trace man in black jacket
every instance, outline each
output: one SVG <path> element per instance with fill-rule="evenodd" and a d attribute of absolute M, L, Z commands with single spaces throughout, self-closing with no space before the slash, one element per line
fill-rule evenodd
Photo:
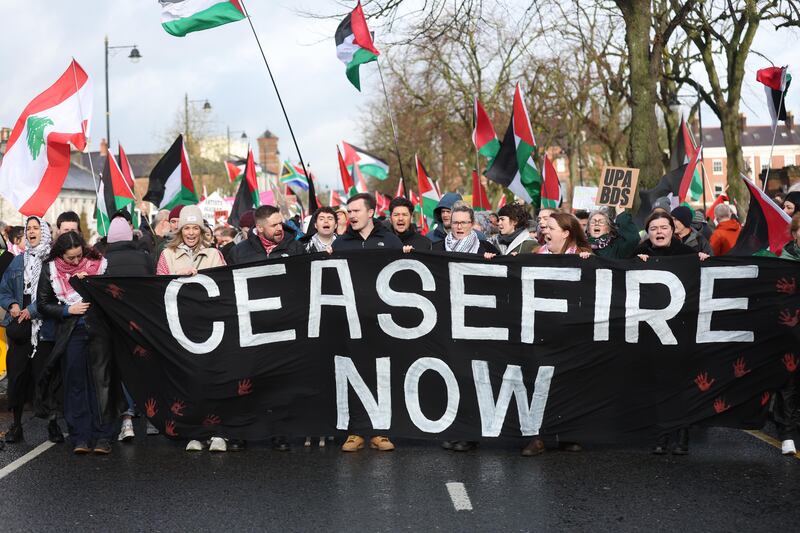
<path fill-rule="evenodd" d="M 402 242 L 404 251 L 419 250 L 431 250 L 432 244 L 430 240 L 416 231 L 416 228 L 412 222 L 412 214 L 414 211 L 414 206 L 409 200 L 404 197 L 396 197 L 390 203 L 389 208 L 391 225 L 394 232 Z"/>
<path fill-rule="evenodd" d="M 247 239 L 237 244 L 230 254 L 232 264 L 240 265 L 262 261 L 269 258 L 282 257 L 303 254 L 304 250 L 302 244 L 295 240 L 295 231 L 283 223 L 283 217 L 278 208 L 271 205 L 264 205 L 255 210 L 255 230 L 248 233 Z"/>
<path fill-rule="evenodd" d="M 347 231 L 333 242 L 333 251 L 361 249 L 402 249 L 402 243 L 399 238 L 382 224 L 374 220 L 376 205 L 374 197 L 367 193 L 359 193 L 348 199 L 347 205 L 350 224 Z"/>

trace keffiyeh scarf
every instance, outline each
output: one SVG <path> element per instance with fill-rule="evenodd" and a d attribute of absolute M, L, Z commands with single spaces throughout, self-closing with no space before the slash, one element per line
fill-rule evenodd
<path fill-rule="evenodd" d="M 36 299 L 39 280 L 43 262 L 50 252 L 52 239 L 51 231 L 49 224 L 38 217 L 29 217 L 28 221 L 32 220 L 37 220 L 41 228 L 41 236 L 39 242 L 36 246 L 32 246 L 26 234 L 26 247 L 23 260 L 24 265 L 23 282 L 23 290 L 24 294 L 29 295 L 32 304 Z M 31 343 L 33 347 L 31 358 L 35 354 L 38 343 L 38 334 L 42 325 L 42 320 L 38 318 L 31 321 Z"/>
<path fill-rule="evenodd" d="M 456 239 L 450 231 L 445 238 L 445 249 L 449 252 L 472 253 L 477 253 L 479 248 L 480 243 L 476 233 L 473 229 L 467 236 L 462 239 Z"/>

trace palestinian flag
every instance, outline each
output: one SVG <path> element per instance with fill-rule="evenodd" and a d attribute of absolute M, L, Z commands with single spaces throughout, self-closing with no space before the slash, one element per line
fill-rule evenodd
<path fill-rule="evenodd" d="M 118 144 L 118 161 L 119 167 L 125 179 L 126 184 L 127 184 L 131 191 L 133 191 L 135 187 L 135 177 L 133 173 L 132 168 L 126 154 L 122 148 L 121 144 Z"/>
<path fill-rule="evenodd" d="M 329 203 L 329 207 L 335 207 L 342 206 L 343 202 L 341 197 L 337 191 L 331 188 Z"/>
<path fill-rule="evenodd" d="M 778 255 L 785 244 L 791 240 L 790 230 L 791 218 L 757 186 L 742 174 L 741 177 L 750 192 L 750 200 L 747 218 L 735 245 L 728 254 L 734 256 L 749 256 L 764 252 L 768 249 L 773 254 Z"/>
<path fill-rule="evenodd" d="M 245 15 L 239 0 L 158 0 L 162 7 L 161 24 L 165 31 L 173 36 L 182 37 L 189 33 L 208 29 L 244 19 Z"/>
<path fill-rule="evenodd" d="M 698 149 L 693 137 L 683 117 L 681 117 L 681 122 L 674 144 L 670 164 L 670 170 L 673 170 L 687 163 L 690 163 L 701 150 Z M 703 190 L 703 185 L 701 171 L 695 163 L 693 169 L 692 178 L 688 186 L 688 192 L 684 197 L 688 196 L 694 200 L 698 200 L 702 198 Z"/>
<path fill-rule="evenodd" d="M 82 151 L 86 148 L 92 110 L 92 85 L 86 73 L 74 59 L 56 82 L 30 102 L 21 113 L 9 137 L 0 169 L 0 191 L 16 210 L 26 216 L 43 216 L 60 193 L 70 165 L 70 143 Z"/>
<path fill-rule="evenodd" d="M 124 175 L 113 155 L 109 152 L 106 158 L 104 169 L 101 176 L 96 205 L 97 232 L 102 236 L 106 236 L 112 216 L 118 211 L 124 210 L 132 211 L 135 201 L 132 191 L 128 185 Z"/>
<path fill-rule="evenodd" d="M 477 170 L 472 170 L 472 204 L 475 212 L 488 211 L 492 209 L 488 199 L 486 191 L 481 182 Z"/>
<path fill-rule="evenodd" d="M 358 193 L 358 191 L 353 183 L 352 177 L 337 145 L 337 154 L 339 165 L 340 174 L 344 191 L 348 198 L 353 196 Z"/>
<path fill-rule="evenodd" d="M 432 219 L 434 216 L 434 210 L 440 201 L 440 197 L 433 185 L 419 157 L 415 153 L 415 159 L 418 182 L 418 186 L 422 202 L 422 212 L 424 216 Z"/>
<path fill-rule="evenodd" d="M 787 117 L 785 105 L 785 96 L 791 81 L 791 75 L 788 74 L 786 65 L 783 67 L 771 67 L 758 70 L 756 78 L 760 83 L 764 84 L 768 108 L 772 121 L 772 129 L 775 130 L 779 120 L 785 121 Z"/>
<path fill-rule="evenodd" d="M 699 172 L 697 170 L 697 166 L 700 155 L 702 152 L 702 146 L 698 149 L 697 149 L 685 168 L 678 191 L 678 198 L 680 203 L 686 202 L 687 196 L 691 196 L 695 200 L 694 193 L 698 185 Z M 702 196 L 702 181 L 699 181 L 699 196 Z"/>
<path fill-rule="evenodd" d="M 226 173 L 228 177 L 230 182 L 233 183 L 243 174 L 247 160 L 245 159 L 237 159 L 239 160 L 225 161 L 225 165 Z"/>
<path fill-rule="evenodd" d="M 295 186 L 305 191 L 309 190 L 309 181 L 301 167 L 296 165 L 292 165 L 288 162 L 284 161 L 280 177 L 280 182 L 288 186 Z"/>
<path fill-rule="evenodd" d="M 248 148 L 248 156 L 246 160 L 243 179 L 241 179 L 227 223 L 238 228 L 240 217 L 247 211 L 258 208 L 260 204 L 256 171 L 253 153 L 251 148 Z"/>
<path fill-rule="evenodd" d="M 474 100 L 474 129 L 472 135 L 472 140 L 478 152 L 489 160 L 490 167 L 500 148 L 500 144 L 493 126 L 488 115 L 481 104 L 477 97 Z"/>
<path fill-rule="evenodd" d="M 512 117 L 496 157 L 486 173 L 487 178 L 506 187 L 526 202 L 538 208 L 540 203 L 540 191 L 542 178 L 533 160 L 533 153 L 536 145 L 519 83 L 517 83 L 515 92 Z"/>
<path fill-rule="evenodd" d="M 379 215 L 384 214 L 388 211 L 391 200 L 388 196 L 377 191 L 375 192 L 376 206 L 376 213 Z"/>
<path fill-rule="evenodd" d="M 377 60 L 379 52 L 373 45 L 372 36 L 367 26 L 360 0 L 352 13 L 348 14 L 338 27 L 335 34 L 337 56 L 346 66 L 346 74 L 351 83 L 360 91 L 360 84 L 359 65 Z"/>
<path fill-rule="evenodd" d="M 395 196 L 395 198 L 400 197 L 405 197 L 405 190 L 404 183 L 402 179 L 400 179 L 399 181 L 398 179 L 398 184 Z"/>
<path fill-rule="evenodd" d="M 160 209 L 171 209 L 177 205 L 190 205 L 198 203 L 198 199 L 194 186 L 190 169 L 188 155 L 185 149 L 182 135 L 178 135 L 173 144 L 156 164 L 150 174 L 148 191 L 143 200 L 148 201 L 156 205 Z"/>
<path fill-rule="evenodd" d="M 541 191 L 541 208 L 557 208 L 561 202 L 561 188 L 557 173 L 551 161 L 545 153 L 543 156 L 543 168 L 544 172 Z"/>
<path fill-rule="evenodd" d="M 361 148 L 343 141 L 343 152 L 345 162 L 351 175 L 355 175 L 355 168 L 358 167 L 358 170 L 365 176 L 374 178 L 382 181 L 388 178 L 389 167 L 387 162 Z"/>
<path fill-rule="evenodd" d="M 670 171 L 662 177 L 656 185 L 651 189 L 643 189 L 639 191 L 640 201 L 639 209 L 634 219 L 639 226 L 643 228 L 644 222 L 651 212 L 656 201 L 660 198 L 673 198 L 677 199 L 681 184 L 689 168 L 689 163 L 685 163 L 679 167 Z"/>
<path fill-rule="evenodd" d="M 497 206 L 497 210 L 498 212 L 501 208 L 505 206 L 507 202 L 506 195 L 502 194 L 498 202 Z"/>

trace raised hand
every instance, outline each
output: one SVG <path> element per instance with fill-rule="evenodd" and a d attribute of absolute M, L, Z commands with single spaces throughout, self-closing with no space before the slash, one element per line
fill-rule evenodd
<path fill-rule="evenodd" d="M 175 429 L 175 422 L 171 420 L 167 420 L 165 424 L 165 434 L 171 437 L 178 437 L 177 433 Z"/>
<path fill-rule="evenodd" d="M 751 372 L 751 370 L 746 368 L 746 362 L 744 357 L 739 357 L 741 358 L 737 359 L 733 366 L 734 368 L 734 373 L 735 377 L 739 378 Z"/>
<path fill-rule="evenodd" d="M 146 414 L 147 418 L 154 418 L 158 412 L 156 400 L 150 397 L 145 404 Z"/>
<path fill-rule="evenodd" d="M 184 415 L 183 410 L 185 408 L 185 404 L 183 401 L 177 400 L 172 404 L 170 410 L 174 415 L 179 417 Z"/>
<path fill-rule="evenodd" d="M 244 379 L 239 381 L 238 386 L 238 392 L 237 390 L 239 396 L 243 396 L 252 393 L 252 383 L 250 379 Z"/>
<path fill-rule="evenodd" d="M 784 309 L 779 316 L 779 323 L 789 327 L 793 327 L 800 323 L 800 309 L 795 310 L 793 315 L 788 309 Z"/>
<path fill-rule="evenodd" d="M 786 294 L 791 295 L 796 292 L 796 280 L 793 276 L 792 278 L 782 278 L 776 282 L 776 288 L 777 292 Z"/>
<path fill-rule="evenodd" d="M 707 372 L 701 373 L 703 374 L 698 374 L 694 380 L 695 383 L 702 392 L 708 391 L 711 387 L 715 380 L 713 377 L 709 382 Z"/>

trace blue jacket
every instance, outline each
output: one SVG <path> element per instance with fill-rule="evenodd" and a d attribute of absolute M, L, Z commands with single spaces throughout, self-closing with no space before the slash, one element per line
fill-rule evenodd
<path fill-rule="evenodd" d="M 0 282 L 0 307 L 6 310 L 6 315 L 0 325 L 4 327 L 11 323 L 12 317 L 8 312 L 13 303 L 17 303 L 22 310 L 24 283 L 24 254 L 20 254 L 14 258 L 9 266 L 4 273 Z M 50 319 L 44 319 L 40 332 L 40 339 L 46 341 L 53 341 L 55 334 L 55 323 Z M 28 308 L 32 319 L 40 319 L 44 318 L 38 311 L 35 300 Z"/>

